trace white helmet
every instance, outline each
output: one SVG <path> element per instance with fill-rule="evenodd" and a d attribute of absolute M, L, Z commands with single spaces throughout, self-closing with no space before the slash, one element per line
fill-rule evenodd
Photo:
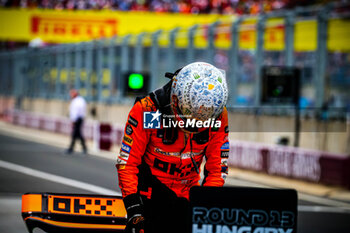
<path fill-rule="evenodd" d="M 204 62 L 194 62 L 182 68 L 177 75 L 174 76 L 172 84 L 171 93 L 172 110 L 175 115 L 185 115 L 187 118 L 205 121 L 211 118 L 217 118 L 221 113 L 227 101 L 228 93 L 225 74 L 212 65 Z"/>

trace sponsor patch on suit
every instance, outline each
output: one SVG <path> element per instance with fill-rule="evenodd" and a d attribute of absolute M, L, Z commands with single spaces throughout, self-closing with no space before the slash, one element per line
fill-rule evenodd
<path fill-rule="evenodd" d="M 123 151 L 120 151 L 119 157 L 125 159 L 126 161 L 129 157 L 129 154 Z"/>
<path fill-rule="evenodd" d="M 133 132 L 133 131 L 132 127 L 128 124 L 126 127 L 125 132 L 127 135 L 131 135 Z"/>
<path fill-rule="evenodd" d="M 128 145 L 124 143 L 122 143 L 121 147 L 122 151 L 124 151 L 128 153 L 130 153 L 131 149 L 132 148 Z"/>
<path fill-rule="evenodd" d="M 125 135 L 123 138 L 123 141 L 128 144 L 131 145 L 133 144 L 133 139 Z"/>
<path fill-rule="evenodd" d="M 229 151 L 225 150 L 226 151 L 221 151 L 221 158 L 228 158 L 229 156 Z"/>
<path fill-rule="evenodd" d="M 119 165 L 123 165 L 127 164 L 127 161 L 129 157 L 129 154 L 123 151 L 120 151 L 120 153 L 117 159 L 117 160 L 116 164 Z"/>
<path fill-rule="evenodd" d="M 227 125 L 225 128 L 225 133 L 229 133 L 229 127 Z"/>
<path fill-rule="evenodd" d="M 132 126 L 137 127 L 138 123 L 138 121 L 131 116 L 130 115 L 128 121 Z"/>
<path fill-rule="evenodd" d="M 229 150 L 229 142 L 225 142 L 221 147 L 220 149 L 223 150 Z"/>

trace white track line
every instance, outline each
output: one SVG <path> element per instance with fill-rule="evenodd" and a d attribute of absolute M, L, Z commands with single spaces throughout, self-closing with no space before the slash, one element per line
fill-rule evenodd
<path fill-rule="evenodd" d="M 345 213 L 350 214 L 350 210 L 348 209 L 336 207 L 322 206 L 315 206 L 299 205 L 298 208 L 298 212 L 311 212 L 328 213 L 339 213 L 343 214 Z"/>
<path fill-rule="evenodd" d="M 119 192 L 94 185 L 79 181 L 48 173 L 40 171 L 12 163 L 0 160 L 0 167 L 17 172 L 43 179 L 58 183 L 77 188 L 89 191 L 94 193 L 108 195 L 116 195 L 120 196 L 122 194 Z M 347 203 L 335 201 L 303 194 L 299 194 L 299 197 L 303 195 L 302 199 L 314 202 L 318 202 L 324 204 L 332 204 L 336 206 L 318 206 L 298 205 L 298 212 L 313 212 L 336 213 L 350 213 L 350 208 L 347 206 L 343 206 L 347 204 Z"/>
<path fill-rule="evenodd" d="M 350 211 L 350 204 L 345 202 L 334 200 L 316 196 L 298 192 L 298 197 L 299 199 L 315 203 L 317 203 L 330 206 L 337 207 L 341 209 L 346 209 L 344 210 Z"/>
<path fill-rule="evenodd" d="M 122 193 L 118 192 L 98 186 L 83 182 L 48 173 L 37 170 L 19 165 L 12 163 L 0 160 L 0 167 L 17 172 L 35 177 L 58 183 L 77 188 L 89 191 L 97 194 L 110 195 L 116 195 L 120 196 L 121 194 Z"/>
<path fill-rule="evenodd" d="M 327 198 L 304 193 L 302 193 L 298 191 L 298 199 L 310 202 L 319 204 L 320 205 L 326 205 L 338 208 L 341 210 L 350 211 L 350 204 L 346 202 L 331 199 Z M 231 177 L 227 177 L 229 178 L 225 180 L 227 185 L 252 187 L 269 188 L 279 188 L 277 187 L 276 187 L 260 184 L 245 180 L 235 178 Z"/>

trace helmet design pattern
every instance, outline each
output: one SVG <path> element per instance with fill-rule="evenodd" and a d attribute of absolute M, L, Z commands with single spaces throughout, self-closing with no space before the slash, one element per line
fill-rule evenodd
<path fill-rule="evenodd" d="M 190 118 L 204 121 L 210 118 L 215 118 L 219 116 L 226 104 L 228 93 L 226 79 L 222 72 L 212 65 L 204 62 L 195 62 L 186 66 L 174 77 L 171 92 L 171 97 L 173 102 L 175 101 L 179 110 L 180 110 L 183 115 L 190 115 Z"/>

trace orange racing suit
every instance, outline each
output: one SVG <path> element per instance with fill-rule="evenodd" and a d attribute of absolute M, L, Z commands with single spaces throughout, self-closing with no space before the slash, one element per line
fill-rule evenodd
<path fill-rule="evenodd" d="M 140 176 L 144 175 L 139 173 L 139 166 L 144 163 L 150 170 L 153 177 L 154 177 L 171 190 L 179 197 L 189 198 L 189 191 L 191 187 L 199 185 L 200 175 L 196 170 L 195 165 L 191 159 L 191 152 L 195 161 L 199 168 L 204 158 L 206 158 L 204 173 L 204 179 L 202 185 L 207 186 L 222 186 L 225 178 L 228 172 L 227 163 L 229 146 L 228 137 L 228 127 L 227 110 L 225 108 L 217 120 L 221 120 L 221 128 L 210 128 L 197 134 L 192 134 L 186 133 L 178 128 L 163 128 L 163 126 L 159 129 L 144 129 L 143 124 L 144 113 L 159 110 L 164 114 L 169 113 L 170 91 L 170 85 L 168 84 L 162 88 L 157 90 L 146 97 L 138 100 L 134 105 L 129 114 L 125 128 L 120 153 L 117 159 L 117 164 L 119 183 L 123 197 L 136 193 L 143 195 L 151 199 L 152 187 L 140 187 Z"/>

